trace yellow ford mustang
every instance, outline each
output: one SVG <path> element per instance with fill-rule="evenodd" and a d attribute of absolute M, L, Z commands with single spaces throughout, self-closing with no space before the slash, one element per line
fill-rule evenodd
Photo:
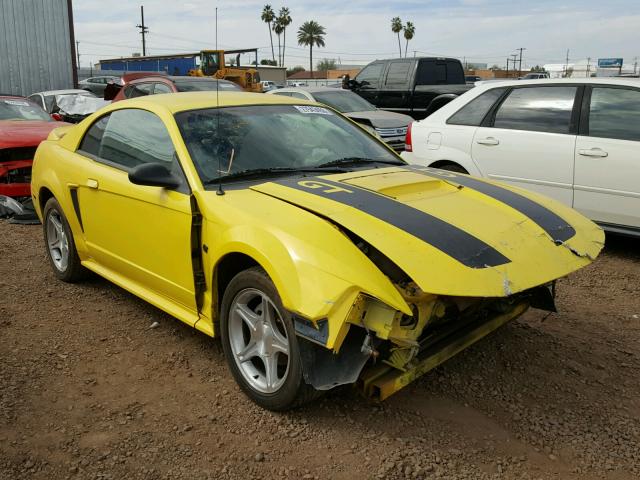
<path fill-rule="evenodd" d="M 77 281 L 90 269 L 208 335 L 220 335 L 230 370 L 245 393 L 262 407 L 277 410 L 293 407 L 334 386 L 355 383 L 367 394 L 382 399 L 532 306 L 553 311 L 553 281 L 590 263 L 602 249 L 603 233 L 596 225 L 565 206 L 535 194 L 461 174 L 409 166 L 376 138 L 330 108 L 279 96 L 223 92 L 217 97 L 209 93 L 158 95 L 112 104 L 75 126 L 56 129 L 38 149 L 33 167 L 32 196 L 43 225 L 48 257 L 56 275 L 63 281 Z"/>

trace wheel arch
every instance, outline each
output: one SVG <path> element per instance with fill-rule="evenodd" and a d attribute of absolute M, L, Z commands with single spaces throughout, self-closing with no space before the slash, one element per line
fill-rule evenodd
<path fill-rule="evenodd" d="M 465 171 L 463 173 L 469 174 L 470 173 L 465 166 L 464 166 L 459 163 L 455 161 L 449 160 L 439 160 L 435 162 L 434 162 L 429 165 L 429 167 L 434 168 L 441 168 L 447 165 L 454 165 L 460 167 L 460 168 Z"/>

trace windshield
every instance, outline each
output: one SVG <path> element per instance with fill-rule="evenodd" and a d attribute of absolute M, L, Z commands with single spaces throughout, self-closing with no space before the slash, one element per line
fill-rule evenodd
<path fill-rule="evenodd" d="M 301 169 L 317 167 L 344 159 L 364 159 L 385 162 L 401 163 L 401 160 L 375 139 L 342 117 L 323 107 L 283 105 L 263 105 L 196 110 L 178 113 L 175 117 L 191 157 L 204 184 L 223 176 L 252 170 L 275 169 Z"/>
<path fill-rule="evenodd" d="M 176 80 L 175 85 L 179 93 L 180 92 L 207 91 L 215 91 L 219 84 L 219 91 L 243 91 L 240 87 L 230 82 L 226 82 L 214 80 Z"/>
<path fill-rule="evenodd" d="M 26 100 L 18 99 L 0 99 L 0 120 L 27 120 L 48 121 L 52 121 L 49 115 L 40 107 Z"/>
<path fill-rule="evenodd" d="M 342 113 L 369 111 L 373 111 L 377 108 L 355 93 L 346 91 L 337 91 L 333 92 L 311 92 L 312 96 L 319 102 L 328 105 Z"/>

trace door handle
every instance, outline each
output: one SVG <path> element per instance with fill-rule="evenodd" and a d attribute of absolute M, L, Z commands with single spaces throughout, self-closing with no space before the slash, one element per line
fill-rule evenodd
<path fill-rule="evenodd" d="M 591 157 L 607 157 L 609 153 L 599 148 L 592 148 L 590 149 L 582 149 L 578 150 L 579 155 Z"/>
<path fill-rule="evenodd" d="M 94 189 L 97 189 L 99 185 L 98 181 L 94 179 L 89 178 L 86 183 L 87 187 Z"/>
<path fill-rule="evenodd" d="M 476 141 L 478 144 L 485 145 L 493 146 L 495 145 L 499 145 L 499 140 L 498 140 L 493 137 L 488 137 L 484 139 L 479 139 Z"/>

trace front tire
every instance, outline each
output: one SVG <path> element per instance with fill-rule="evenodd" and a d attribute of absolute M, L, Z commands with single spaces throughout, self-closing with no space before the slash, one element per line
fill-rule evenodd
<path fill-rule="evenodd" d="M 74 238 L 66 218 L 58 202 L 55 198 L 51 198 L 46 202 L 43 214 L 43 229 L 46 248 L 47 256 L 55 274 L 60 280 L 70 283 L 74 283 L 83 279 L 86 275 L 86 270 L 81 264 L 76 248 Z"/>
<path fill-rule="evenodd" d="M 229 368 L 239 386 L 250 399 L 262 407 L 274 411 L 282 411 L 298 406 L 314 398 L 315 390 L 304 382 L 298 343 L 290 314 L 283 306 L 275 286 L 264 270 L 258 267 L 253 267 L 236 275 L 228 285 L 223 296 L 220 322 L 222 343 Z"/>

